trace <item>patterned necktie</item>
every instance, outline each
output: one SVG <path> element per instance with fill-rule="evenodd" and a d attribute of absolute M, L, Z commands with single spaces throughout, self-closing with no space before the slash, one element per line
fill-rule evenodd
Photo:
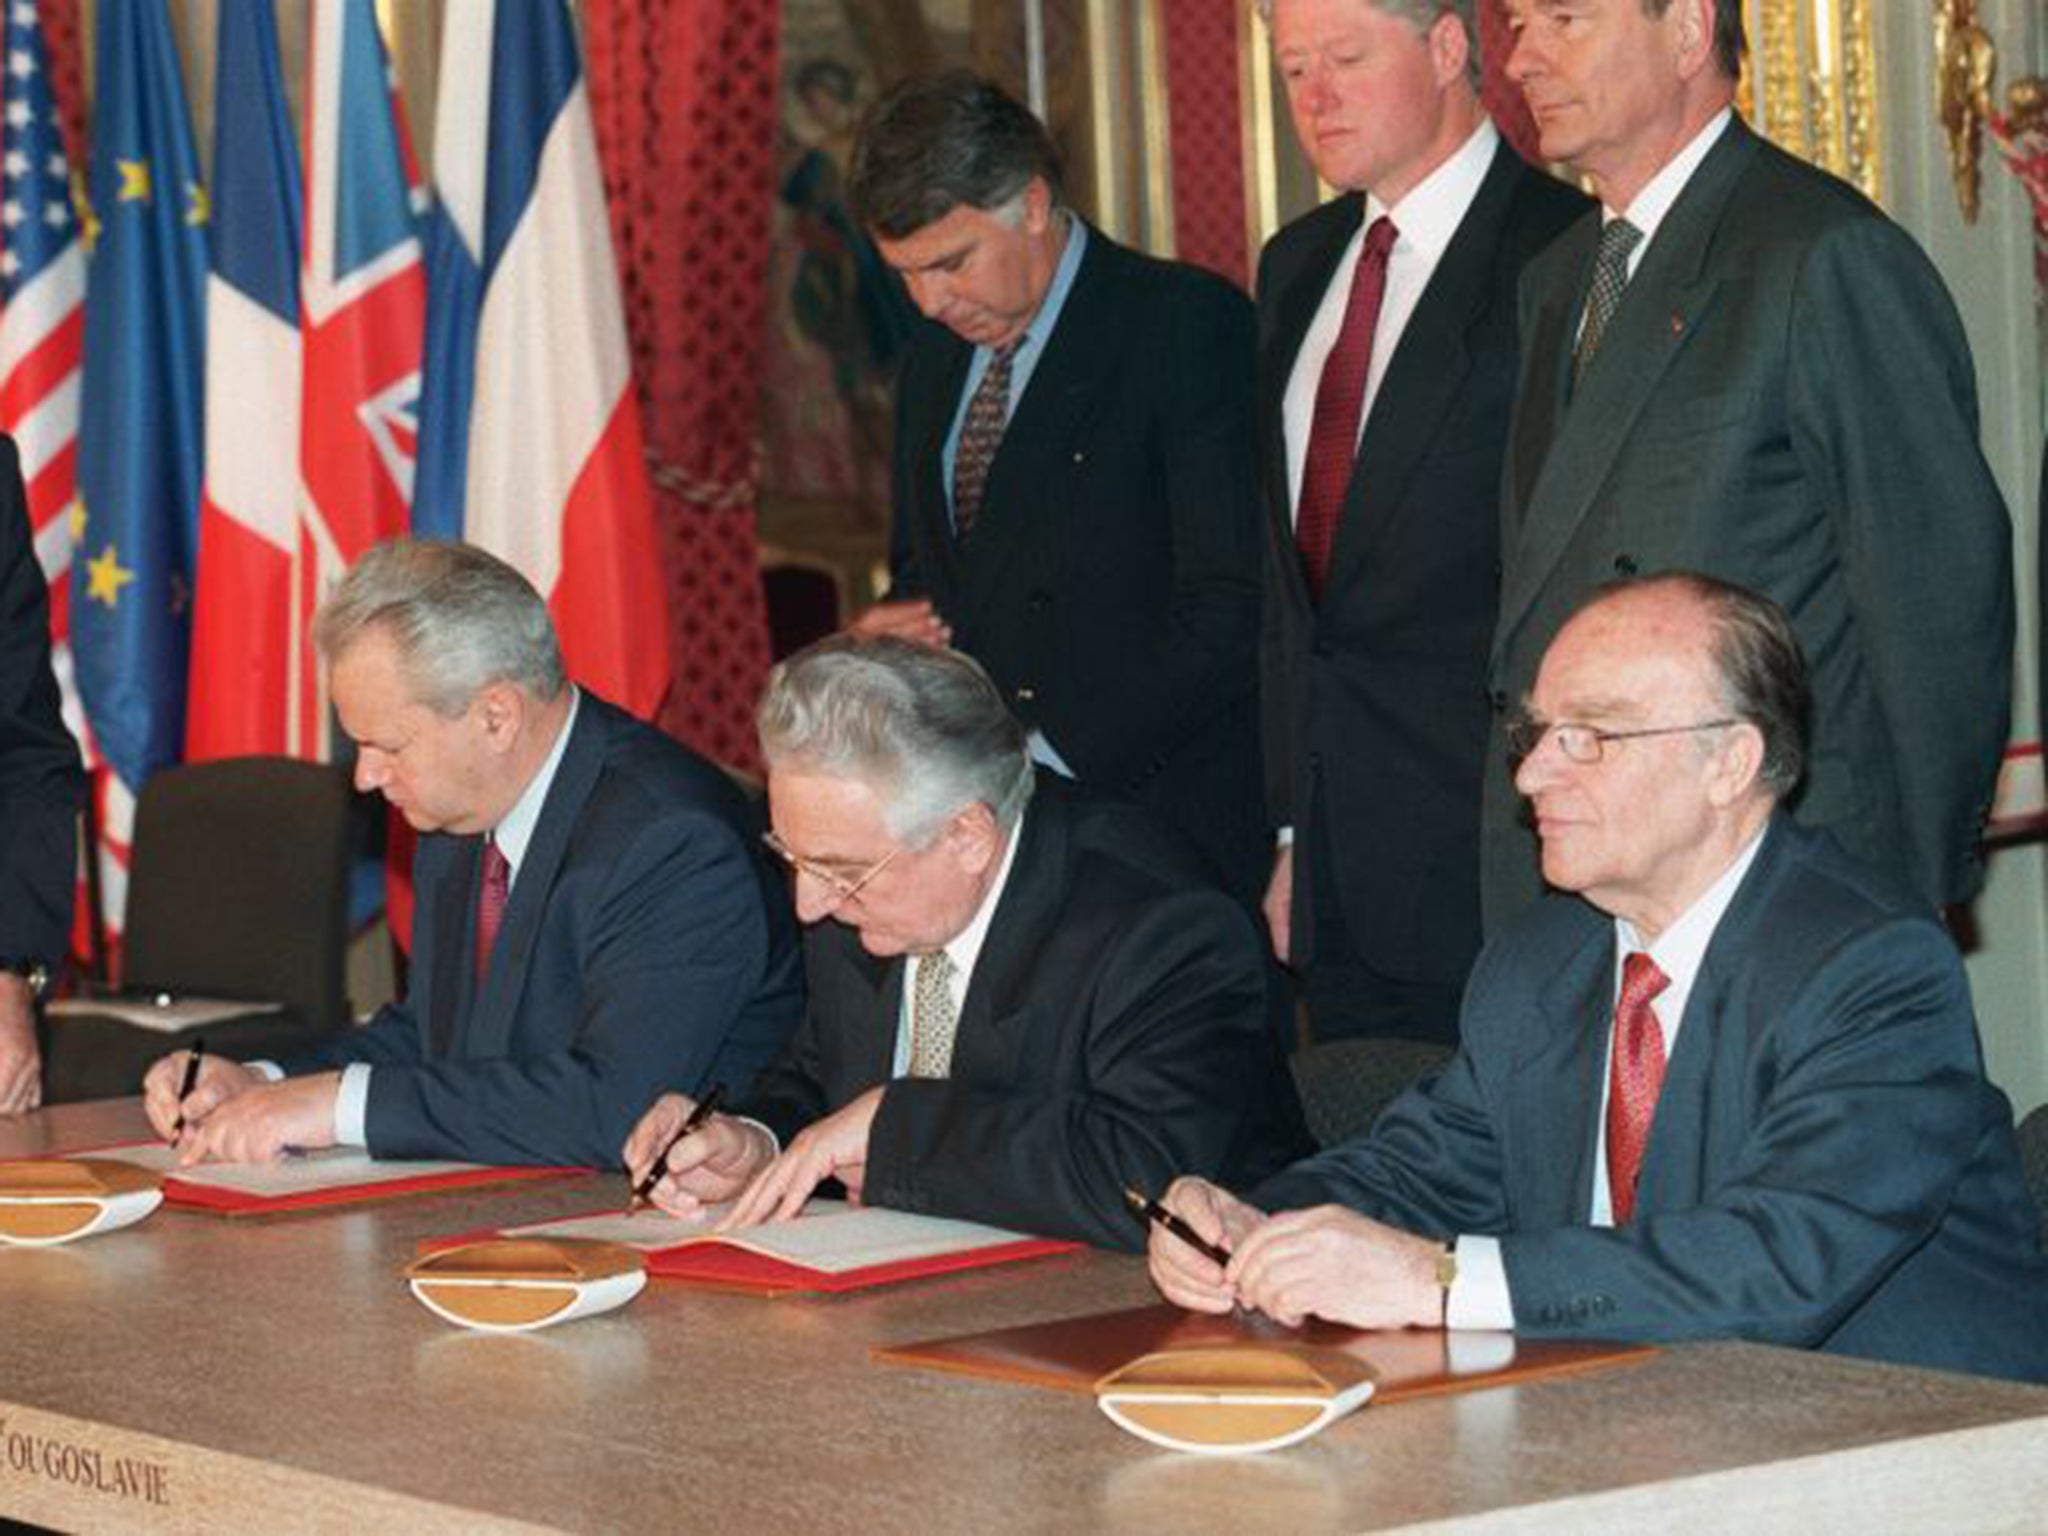
<path fill-rule="evenodd" d="M 1319 378 L 1297 508 L 1296 539 L 1311 597 L 1320 602 L 1358 446 L 1362 411 L 1372 359 L 1374 336 L 1384 294 L 1389 254 L 1399 232 L 1384 214 L 1367 229 L 1337 338 L 1325 360 Z"/>
<path fill-rule="evenodd" d="M 1670 982 L 1646 953 L 1630 953 L 1624 961 L 1622 986 L 1616 1008 L 1611 1053 L 1609 1097 L 1605 1130 L 1612 1215 L 1615 1226 L 1625 1225 L 1632 1217 L 1639 1173 L 1665 1071 L 1666 1060 L 1662 1031 L 1651 1004 Z"/>
<path fill-rule="evenodd" d="M 954 526 L 956 539 L 965 542 L 980 512 L 989 470 L 1007 426 L 1013 360 L 1024 338 L 1020 337 L 996 349 L 969 402 L 955 451 L 953 489 Z"/>
<path fill-rule="evenodd" d="M 958 1019 L 951 986 L 956 966 L 943 949 L 917 957 L 912 1010 L 912 1044 L 908 1075 L 925 1078 L 948 1077 Z"/>
<path fill-rule="evenodd" d="M 1643 237 L 1641 231 L 1622 217 L 1608 221 L 1601 230 L 1578 346 L 1574 355 L 1572 379 L 1575 388 L 1599 346 L 1628 281 L 1628 259 Z"/>
<path fill-rule="evenodd" d="M 501 924 L 509 893 L 509 864 L 493 838 L 486 838 L 483 846 L 477 904 L 474 978 L 477 988 L 481 988 Z"/>

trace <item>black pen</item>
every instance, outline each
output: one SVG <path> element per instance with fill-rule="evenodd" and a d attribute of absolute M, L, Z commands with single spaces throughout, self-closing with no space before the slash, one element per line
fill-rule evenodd
<path fill-rule="evenodd" d="M 174 1142 L 185 1126 L 182 1104 L 197 1086 L 201 1060 L 204 1049 L 204 1038 L 195 1038 L 190 1047 L 178 1097 L 180 1106 L 171 1131 L 171 1138 Z"/>
<path fill-rule="evenodd" d="M 668 1157 L 682 1140 L 702 1128 L 716 1111 L 723 1097 L 723 1084 L 713 1086 L 664 1146 L 640 1181 L 632 1190 L 628 1208 L 628 1215 L 646 1203 L 666 1170 Z"/>
<path fill-rule="evenodd" d="M 1229 1251 L 1201 1237 L 1187 1222 L 1154 1199 L 1146 1196 L 1128 1184 L 1124 1189 L 1124 1195 L 1131 1208 L 1140 1218 L 1159 1226 L 1221 1267 L 1229 1263 L 1231 1256 Z"/>

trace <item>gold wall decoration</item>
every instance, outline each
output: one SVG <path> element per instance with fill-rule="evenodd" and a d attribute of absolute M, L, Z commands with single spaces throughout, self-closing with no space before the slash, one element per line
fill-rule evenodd
<path fill-rule="evenodd" d="M 2031 204 L 2037 301 L 2048 305 L 2048 77 L 2027 77 L 2013 82 L 2008 89 L 2005 112 L 1991 114 L 1986 123 L 2006 166 L 2019 181 Z"/>
<path fill-rule="evenodd" d="M 1997 54 L 1990 36 L 1977 24 L 1975 0 L 1935 0 L 1933 33 L 1936 63 L 1938 115 L 1948 142 L 1951 174 L 1960 208 L 1966 222 L 1975 223 L 1979 207 L 1981 150 L 1984 127 L 1993 110 L 1989 91 L 1996 72 Z"/>
<path fill-rule="evenodd" d="M 1745 0 L 1745 20 L 1751 47 L 1738 94 L 1738 105 L 1748 121 L 1782 147 L 1844 178 L 1876 201 L 1882 198 L 1883 186 L 1871 0 Z"/>

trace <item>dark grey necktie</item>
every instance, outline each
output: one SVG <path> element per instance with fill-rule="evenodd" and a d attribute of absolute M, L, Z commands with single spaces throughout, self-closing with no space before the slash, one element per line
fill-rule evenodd
<path fill-rule="evenodd" d="M 1617 218 L 1606 223 L 1601 232 L 1578 345 L 1574 355 L 1572 380 L 1575 389 L 1600 345 L 1606 329 L 1619 303 L 1628 280 L 1628 259 L 1643 237 L 1641 231 L 1625 219 Z"/>

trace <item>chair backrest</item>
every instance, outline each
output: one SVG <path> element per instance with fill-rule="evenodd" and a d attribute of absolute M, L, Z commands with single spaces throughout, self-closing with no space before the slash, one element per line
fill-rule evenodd
<path fill-rule="evenodd" d="M 146 781 L 137 809 L 124 937 L 123 983 L 131 987 L 285 1003 L 312 1029 L 342 1028 L 350 1019 L 346 995 L 349 781 L 342 768 L 277 757 L 247 757 L 163 769 Z"/>
<path fill-rule="evenodd" d="M 2048 1103 L 2035 1108 L 2019 1124 L 2017 1133 L 2025 1181 L 2040 1216 L 2043 1246 L 2048 1249 Z"/>
<path fill-rule="evenodd" d="M 1450 1048 L 1440 1043 L 1392 1038 L 1357 1038 L 1328 1041 L 1296 1052 L 1290 1060 L 1307 1123 L 1319 1146 L 1327 1147 L 1364 1134 L 1388 1104 L 1419 1077 L 1449 1057 Z"/>

